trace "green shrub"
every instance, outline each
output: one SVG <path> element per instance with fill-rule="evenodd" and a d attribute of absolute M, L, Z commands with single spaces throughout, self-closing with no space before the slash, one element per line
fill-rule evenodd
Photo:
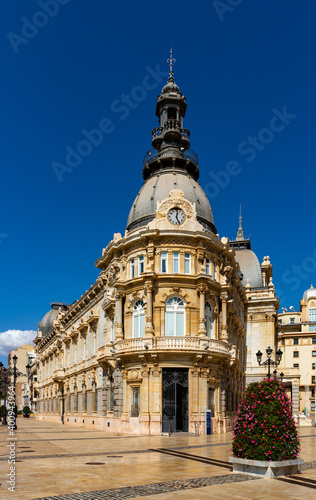
<path fill-rule="evenodd" d="M 25 415 L 29 415 L 31 412 L 30 408 L 28 407 L 30 406 L 24 406 L 23 410 L 23 414 Z"/>
<path fill-rule="evenodd" d="M 241 458 L 265 461 L 278 461 L 294 459 L 298 458 L 300 450 L 300 444 L 296 425 L 292 413 L 292 404 L 285 391 L 284 385 L 278 380 L 266 380 L 251 383 L 245 390 L 242 396 L 240 404 L 238 408 L 233 430 L 233 456 Z"/>

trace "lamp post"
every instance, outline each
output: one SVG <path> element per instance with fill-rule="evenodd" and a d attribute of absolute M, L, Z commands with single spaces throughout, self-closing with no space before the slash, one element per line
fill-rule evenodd
<path fill-rule="evenodd" d="M 31 413 L 32 411 L 32 380 L 30 384 L 31 374 L 31 365 L 28 363 L 26 366 L 28 380 L 29 394 L 29 402 Z"/>
<path fill-rule="evenodd" d="M 18 358 L 15 354 L 12 359 L 13 361 L 13 370 L 9 370 L 9 374 L 14 377 L 13 378 L 14 393 L 15 401 L 15 423 L 14 428 L 16 431 L 17 427 L 17 408 L 16 389 L 16 381 L 18 376 L 25 376 L 23 377 L 27 376 L 21 372 L 17 369 L 17 362 Z"/>
<path fill-rule="evenodd" d="M 17 427 L 17 405 L 16 392 L 16 388 L 17 370 L 17 366 L 16 368 L 18 358 L 17 357 L 15 354 L 12 359 L 13 359 L 13 366 L 14 364 L 13 371 L 13 380 L 14 390 L 14 394 L 15 402 L 14 400 L 15 406 L 14 404 L 15 418 L 15 423 L 14 428 L 16 431 Z"/>
<path fill-rule="evenodd" d="M 64 417 L 65 409 L 64 392 L 64 385 L 65 384 L 61 383 L 61 401 L 62 405 L 61 412 L 61 421 L 63 425 L 64 423 Z"/>
<path fill-rule="evenodd" d="M 4 396 L 4 409 L 3 414 L 2 425 L 7 425 L 6 414 L 6 397 L 7 379 L 7 374 L 8 370 L 6 369 L 5 368 L 2 362 L 0 362 L 0 375 L 2 380 L 3 378 Z"/>
<path fill-rule="evenodd" d="M 276 366 L 276 367 L 280 364 L 282 357 L 283 353 L 279 348 L 276 352 L 276 359 L 274 362 L 271 358 L 273 350 L 271 346 L 269 346 L 266 350 L 267 356 L 267 360 L 263 362 L 262 361 L 262 357 L 263 355 L 259 349 L 256 355 L 259 366 L 268 366 L 268 380 L 270 380 L 271 366 Z M 276 370 L 273 372 L 276 378 L 276 375 L 277 371 Z M 284 376 L 284 374 L 281 375 Z"/>

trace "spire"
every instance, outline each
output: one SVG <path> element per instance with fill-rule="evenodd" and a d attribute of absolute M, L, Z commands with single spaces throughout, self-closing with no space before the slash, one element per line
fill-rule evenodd
<path fill-rule="evenodd" d="M 239 226 L 237 234 L 236 241 L 238 241 L 245 240 L 244 235 L 243 229 L 242 227 L 242 223 L 241 206 L 241 202 L 240 204 L 240 209 L 239 222 Z"/>
<path fill-rule="evenodd" d="M 166 60 L 169 64 L 170 70 L 169 74 L 169 78 L 168 81 L 170 82 L 174 82 L 173 69 L 174 63 L 177 61 L 175 60 L 177 59 L 173 58 L 173 54 L 172 47 L 170 49 L 170 58 Z"/>
<path fill-rule="evenodd" d="M 197 180 L 199 176 L 198 159 L 196 154 L 190 149 L 190 131 L 184 127 L 183 123 L 186 112 L 187 105 L 185 96 L 181 93 L 179 86 L 175 83 L 173 69 L 176 60 L 173 56 L 173 50 L 171 47 L 170 52 L 170 56 L 167 60 L 169 67 L 169 78 L 158 97 L 156 107 L 156 115 L 159 120 L 159 125 L 152 130 L 152 146 L 154 150 L 148 151 L 144 159 L 143 177 L 145 180 L 155 171 L 162 168 L 178 168 L 190 174 Z"/>

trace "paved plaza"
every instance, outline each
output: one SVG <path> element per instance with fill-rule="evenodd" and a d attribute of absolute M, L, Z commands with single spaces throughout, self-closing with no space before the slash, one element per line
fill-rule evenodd
<path fill-rule="evenodd" d="M 34 499 L 86 500 L 134 499 L 139 498 L 152 500 L 221 498 L 226 499 L 316 499 L 316 428 L 306 427 L 300 429 L 302 451 L 301 456 L 305 462 L 298 475 L 275 480 L 261 479 L 251 476 L 232 473 L 227 459 L 231 453 L 231 434 L 200 436 L 182 433 L 169 436 L 138 437 L 134 436 L 121 436 L 83 428 L 31 419 L 18 419 L 18 429 L 15 434 L 16 472 L 16 481 L 15 492 L 9 491 L 7 481 L 10 470 L 8 459 L 10 449 L 7 445 L 12 439 L 6 426 L 0 426 L 1 439 L 0 450 L 0 498 L 21 500 Z"/>

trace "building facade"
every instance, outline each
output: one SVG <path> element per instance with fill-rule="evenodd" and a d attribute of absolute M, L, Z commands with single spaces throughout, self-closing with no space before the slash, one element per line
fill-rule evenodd
<path fill-rule="evenodd" d="M 211 410 L 213 432 L 224 432 L 230 429 L 245 382 L 262 377 L 265 373 L 256 364 L 256 351 L 268 345 L 276 347 L 276 322 L 278 303 L 272 281 L 272 266 L 267 256 L 261 265 L 243 234 L 241 223 L 235 242 L 218 236 L 210 203 L 198 182 L 199 170 L 197 155 L 190 149 L 190 133 L 183 125 L 187 105 L 186 100 L 175 82 L 171 65 L 169 78 L 157 100 L 156 115 L 160 123 L 152 132 L 152 150 L 146 154 L 143 167 L 143 184 L 132 206 L 124 236 L 117 232 L 96 263 L 100 274 L 94 285 L 73 305 L 55 304 L 39 324 L 36 340 L 38 389 L 37 411 L 40 419 L 61 419 L 66 423 L 85 425 L 114 432 L 130 434 L 158 434 L 170 432 L 205 432 L 205 411 Z"/>
<path fill-rule="evenodd" d="M 293 307 L 288 311 L 284 309 L 282 313 L 278 315 L 279 325 L 279 331 L 278 335 L 280 348 L 284 351 L 284 354 L 281 366 L 285 375 L 284 381 L 289 388 L 294 404 L 294 413 L 298 413 L 304 411 L 306 414 L 315 413 L 315 384 L 316 342 L 316 289 L 312 286 L 304 292 L 300 305 L 300 311 L 295 311 Z"/>

